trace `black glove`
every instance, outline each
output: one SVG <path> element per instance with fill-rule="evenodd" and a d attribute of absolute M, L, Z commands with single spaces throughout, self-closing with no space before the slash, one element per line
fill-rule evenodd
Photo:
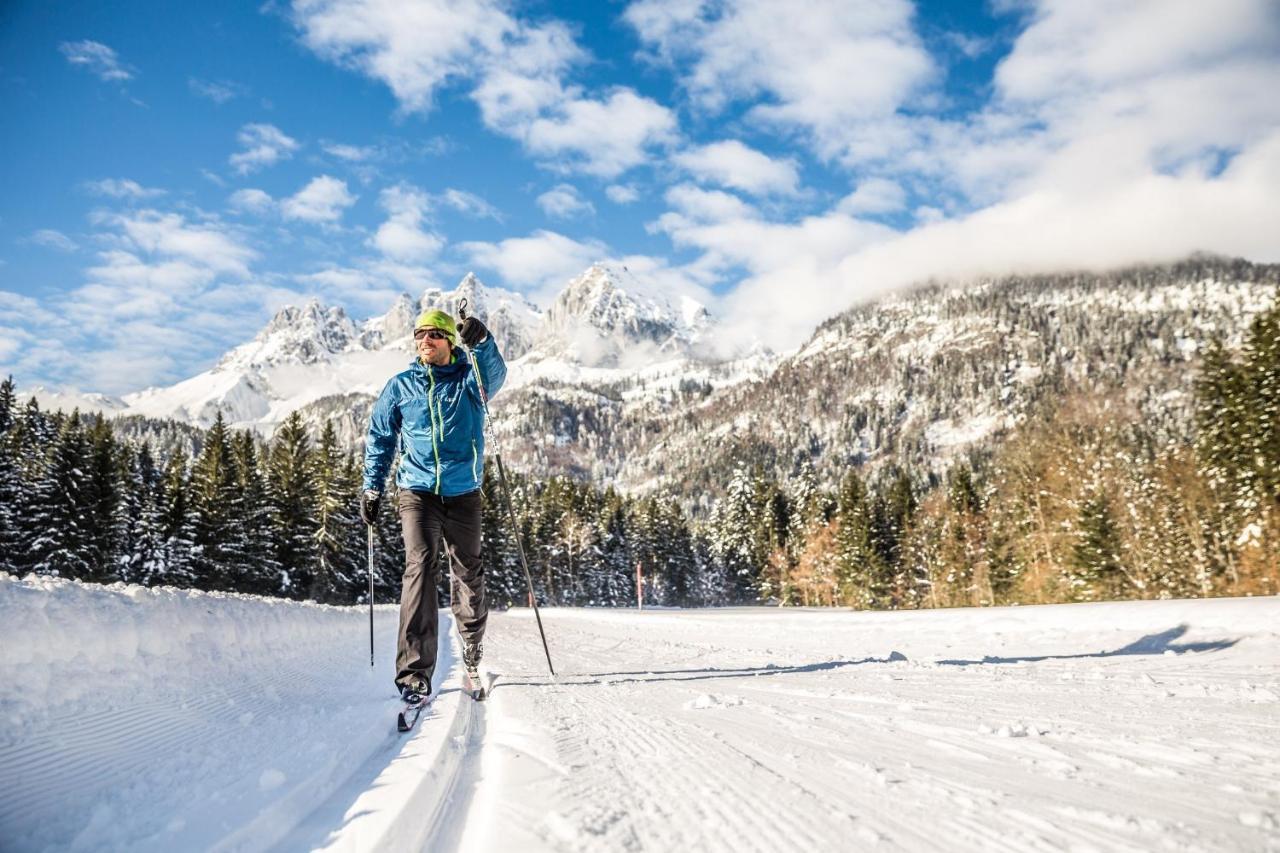
<path fill-rule="evenodd" d="M 459 332 L 462 342 L 469 347 L 473 347 L 482 342 L 488 336 L 488 331 L 486 327 L 480 320 L 473 316 L 463 320 L 459 327 Z"/>
<path fill-rule="evenodd" d="M 379 492 L 368 490 L 361 493 L 360 506 L 360 514 L 363 521 L 368 525 L 372 526 L 376 525 L 382 496 Z"/>

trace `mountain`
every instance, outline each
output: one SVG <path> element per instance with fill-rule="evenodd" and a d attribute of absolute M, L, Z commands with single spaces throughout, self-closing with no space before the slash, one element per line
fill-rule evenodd
<path fill-rule="evenodd" d="M 701 349 L 715 329 L 706 307 L 663 292 L 622 269 L 595 265 L 569 282 L 544 313 L 518 295 L 466 276 L 453 291 L 429 290 L 417 300 L 402 294 L 384 315 L 356 323 L 343 312 L 314 302 L 281 310 L 254 340 L 231 351 L 212 370 L 166 388 L 150 389 L 101 406 L 107 413 L 165 417 L 206 425 L 220 409 L 233 424 L 268 433 L 295 408 L 314 426 L 332 422 L 347 442 L 361 442 L 370 406 L 385 381 L 410 361 L 412 319 L 427 306 L 455 311 L 461 298 L 491 328 L 511 366 L 507 386 L 494 402 L 495 423 L 504 455 L 513 467 L 544 475 L 563 474 L 632 490 L 669 489 L 704 509 L 737 466 L 747 464 L 784 480 L 807 468 L 824 484 L 835 485 L 850 467 L 863 467 L 873 475 L 898 463 L 939 478 L 958 455 L 985 452 L 1037 406 L 1080 389 L 1122 393 L 1173 439 L 1186 440 L 1191 427 L 1189 383 L 1205 343 L 1214 335 L 1237 341 L 1251 318 L 1275 299 L 1280 267 L 1198 256 L 1180 263 L 1115 270 L 938 282 L 845 310 L 821 325 L 798 351 L 785 356 L 763 351 L 739 360 L 715 361 Z"/>
<path fill-rule="evenodd" d="M 294 410 L 303 410 L 312 420 L 346 411 L 344 436 L 356 439 L 355 423 L 367 417 L 368 404 L 389 377 L 405 367 L 413 358 L 412 326 L 420 311 L 439 307 L 454 313 L 464 298 L 471 312 L 485 321 L 506 353 L 528 351 L 542 318 L 537 308 L 517 294 L 483 285 L 475 275 L 469 273 L 453 291 L 429 289 L 417 300 L 402 293 L 386 313 L 357 324 L 339 307 L 326 307 L 314 299 L 302 306 L 285 306 L 252 340 L 231 350 L 208 371 L 168 387 L 148 389 L 125 396 L 114 413 L 173 418 L 207 426 L 219 411 L 235 428 L 251 427 L 269 433 Z"/>
<path fill-rule="evenodd" d="M 620 270 L 596 264 L 569 282 L 556 298 L 546 315 L 546 330 L 553 343 L 543 354 L 594 366 L 642 365 L 658 358 L 688 355 L 710 323 L 710 315 L 705 306 L 687 297 L 664 293 L 650 285 L 643 284 L 624 267 Z"/>

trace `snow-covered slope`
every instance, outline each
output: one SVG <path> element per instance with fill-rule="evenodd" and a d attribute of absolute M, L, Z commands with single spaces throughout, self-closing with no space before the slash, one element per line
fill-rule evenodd
<path fill-rule="evenodd" d="M 449 640 L 444 643 L 432 715 L 409 738 L 396 734 L 390 686 L 394 607 L 378 609 L 379 667 L 368 667 L 366 611 L 244 597 L 0 576 L 0 720 L 0 844 L 5 850 L 88 849 L 596 850 L 671 849 L 773 851 L 881 848 L 892 850 L 1275 850 L 1280 816 L 1280 598 L 1230 599 L 882 613 L 764 609 L 621 611 L 549 609 L 542 614 L 559 676 L 549 678 L 530 611 L 493 613 L 485 639 L 492 697 L 480 706 L 462 699 Z"/>

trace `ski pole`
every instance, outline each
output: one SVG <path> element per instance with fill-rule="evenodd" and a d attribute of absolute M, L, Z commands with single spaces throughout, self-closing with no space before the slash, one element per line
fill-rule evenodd
<path fill-rule="evenodd" d="M 476 379 L 485 416 L 485 425 L 498 470 L 501 490 L 511 526 L 511 535 L 515 541 L 522 568 L 529 588 L 530 599 L 549 668 L 550 674 L 554 677 L 555 673 L 535 596 L 531 575 L 519 531 L 519 525 L 514 510 L 511 494 L 489 411 L 487 394 L 474 352 L 471 348 L 463 344 Z M 461 319 L 466 320 L 467 299 L 463 298 L 459 303 L 458 314 Z"/>
<path fill-rule="evenodd" d="M 374 530 L 373 525 L 368 525 L 368 545 L 369 589 L 369 615 L 370 637 L 370 666 L 374 667 Z"/>

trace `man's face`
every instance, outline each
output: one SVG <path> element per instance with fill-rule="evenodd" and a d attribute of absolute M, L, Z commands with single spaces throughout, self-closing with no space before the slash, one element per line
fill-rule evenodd
<path fill-rule="evenodd" d="M 414 334 L 417 353 L 425 363 L 441 366 L 449 364 L 451 357 L 451 348 L 448 340 L 444 333 L 437 329 L 426 328 L 415 330 Z"/>

